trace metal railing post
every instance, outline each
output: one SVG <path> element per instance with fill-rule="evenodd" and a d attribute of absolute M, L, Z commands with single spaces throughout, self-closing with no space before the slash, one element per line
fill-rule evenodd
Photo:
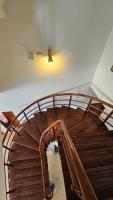
<path fill-rule="evenodd" d="M 53 95 L 53 108 L 55 108 L 55 97 Z"/>
<path fill-rule="evenodd" d="M 69 104 L 69 109 L 71 105 L 72 95 L 70 95 Z"/>
<path fill-rule="evenodd" d="M 84 118 L 87 113 L 91 104 L 92 100 L 91 98 L 90 100 L 84 113 Z"/>
<path fill-rule="evenodd" d="M 39 102 L 37 103 L 38 105 L 38 107 L 41 114 L 41 108 Z"/>

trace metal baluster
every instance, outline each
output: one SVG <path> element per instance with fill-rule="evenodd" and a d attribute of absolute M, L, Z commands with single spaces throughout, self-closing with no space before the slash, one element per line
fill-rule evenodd
<path fill-rule="evenodd" d="M 41 108 L 39 103 L 38 101 L 38 107 L 41 114 Z"/>
<path fill-rule="evenodd" d="M 18 134 L 16 135 L 20 135 L 14 127 L 12 127 L 13 131 L 14 131 Z"/>
<path fill-rule="evenodd" d="M 55 109 L 55 97 L 53 95 L 53 106 Z"/>
<path fill-rule="evenodd" d="M 10 147 L 8 147 L 4 145 L 3 146 L 4 148 L 12 152 L 14 152 L 14 150 L 9 148 Z"/>
<path fill-rule="evenodd" d="M 14 164 L 3 163 L 5 164 L 3 165 L 10 167 L 14 166 Z"/>
<path fill-rule="evenodd" d="M 84 113 L 84 118 L 85 116 L 88 111 L 92 101 L 92 99 L 90 99 L 90 100 Z"/>
<path fill-rule="evenodd" d="M 103 123 L 103 124 L 110 118 L 113 113 L 113 109 L 104 120 Z"/>
<path fill-rule="evenodd" d="M 72 96 L 71 94 L 69 101 L 69 109 L 71 105 Z"/>

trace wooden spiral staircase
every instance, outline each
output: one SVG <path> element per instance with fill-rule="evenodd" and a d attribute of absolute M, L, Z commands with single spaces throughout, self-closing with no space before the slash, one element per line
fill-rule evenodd
<path fill-rule="evenodd" d="M 37 200 L 52 199 L 53 193 L 50 187 L 48 169 L 47 157 L 46 153 L 48 145 L 52 141 L 57 140 L 59 145 L 59 152 L 61 160 L 64 179 L 66 192 L 67 200 L 81 200 L 79 199 L 88 200 L 113 200 L 113 123 L 113 106 L 105 102 L 93 97 L 83 94 L 66 93 L 62 94 L 55 94 L 40 99 L 32 103 L 19 113 L 9 127 L 3 139 L 4 155 L 4 166 L 6 181 L 6 200 Z"/>

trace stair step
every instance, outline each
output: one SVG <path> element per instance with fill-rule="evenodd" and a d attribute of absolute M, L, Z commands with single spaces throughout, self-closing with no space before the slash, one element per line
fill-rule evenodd
<path fill-rule="evenodd" d="M 41 173 L 41 165 L 39 168 L 35 167 L 34 168 L 32 167 L 33 168 L 19 169 L 15 169 L 9 170 L 9 178 L 13 178 L 11 177 L 15 176 L 15 178 L 22 178 L 30 176 L 40 175 Z"/>
<path fill-rule="evenodd" d="M 103 125 L 99 127 L 96 123 L 92 124 L 92 122 L 83 120 L 81 124 L 81 122 L 79 123 L 74 122 L 72 126 L 69 128 L 68 129 L 69 132 L 71 136 L 73 136 L 77 134 L 80 134 L 85 133 L 83 134 L 87 133 L 86 134 L 95 132 L 96 133 L 98 134 L 99 132 L 103 133 L 102 132 L 105 134 L 109 134 L 108 128 L 107 130 L 104 124 Z"/>
<path fill-rule="evenodd" d="M 38 143 L 40 139 L 40 131 L 38 126 L 34 118 L 34 117 L 30 119 L 28 123 L 27 121 L 24 125 L 23 123 L 23 126 L 28 132 L 31 137 L 33 137 L 33 139 L 35 139 Z"/>
<path fill-rule="evenodd" d="M 17 189 L 17 193 L 20 192 L 18 193 L 22 196 L 24 196 L 28 194 L 32 194 L 37 193 L 37 192 L 41 194 L 42 193 L 43 194 L 43 189 L 42 184 L 37 184 L 37 185 L 23 186 L 22 186 Z M 44 195 L 42 195 L 42 196 L 43 196 Z"/>
<path fill-rule="evenodd" d="M 15 193 L 16 193 L 14 196 L 13 192 L 11 195 L 10 193 L 10 198 L 11 196 L 13 197 L 16 196 L 15 197 L 19 196 L 17 197 L 23 197 L 27 195 L 37 194 L 37 192 L 40 197 L 42 196 L 42 199 L 44 197 L 43 194 L 43 190 L 42 185 L 31 185 L 29 186 L 22 186 L 18 188 L 15 189 Z"/>
<path fill-rule="evenodd" d="M 91 132 L 104 130 L 108 131 L 108 130 L 105 125 L 100 126 L 102 127 L 97 126 L 100 125 L 101 121 L 97 116 L 95 120 L 95 115 L 93 120 L 93 118 L 93 114 L 90 114 L 92 116 L 92 118 L 91 116 L 90 118 L 88 113 L 84 118 L 84 111 L 82 109 L 78 108 L 75 110 L 71 108 L 71 110 L 67 107 L 63 106 L 61 109 L 61 111 L 59 113 L 59 119 L 63 119 L 70 134 L 71 135 L 75 135 L 76 133 L 87 132 Z M 98 118 L 98 122 L 97 120 Z"/>
<path fill-rule="evenodd" d="M 73 134 L 75 134 L 77 132 L 82 132 L 80 131 L 89 132 L 87 131 L 91 132 L 99 130 L 98 129 L 103 131 L 104 130 L 108 131 L 107 127 L 104 125 L 103 125 L 100 127 L 97 126 L 100 125 L 101 121 L 98 117 L 94 116 L 94 114 L 90 113 L 90 115 L 88 114 L 86 114 L 85 118 L 84 116 L 84 112 L 81 108 L 77 108 L 76 110 L 71 108 L 70 110 L 69 107 L 63 106 L 62 105 L 61 111 L 59 113 L 59 119 L 63 119 L 65 123 L 67 128 L 68 128 L 70 133 Z"/>
<path fill-rule="evenodd" d="M 70 115 L 71 117 L 73 113 L 77 111 L 76 110 L 72 108 L 70 108 L 66 106 L 62 106 L 60 110 L 58 118 L 65 121 L 66 123 L 66 120 L 70 118 Z"/>
<path fill-rule="evenodd" d="M 42 175 L 40 174 L 38 175 L 25 177 L 23 178 L 10 179 L 10 183 L 9 181 L 10 185 L 10 188 L 13 188 L 11 189 L 22 186 L 26 186 L 27 187 L 28 186 L 38 184 L 36 185 L 40 184 L 38 185 L 42 184 Z"/>
<path fill-rule="evenodd" d="M 21 160 L 21 163 L 20 161 L 16 161 L 11 164 L 14 164 L 14 168 L 17 169 L 24 169 L 28 168 L 37 167 L 37 170 L 39 166 L 40 168 L 41 162 L 40 164 L 39 159 L 35 158 L 33 159 L 25 160 Z M 10 169 L 12 168 L 11 166 Z"/>
<path fill-rule="evenodd" d="M 42 195 L 43 194 L 34 193 L 36 194 L 30 194 L 25 196 L 21 196 L 18 194 L 14 195 L 16 196 L 10 199 L 11 200 L 40 200 L 44 199 Z"/>
<path fill-rule="evenodd" d="M 13 142 L 19 145 L 32 149 L 38 151 L 38 143 L 36 143 L 36 141 L 30 136 L 24 132 L 23 133 L 23 134 L 19 136 L 17 135 L 14 137 Z"/>
<path fill-rule="evenodd" d="M 103 139 L 99 140 L 101 139 L 90 140 L 80 141 L 79 139 L 73 140 L 73 141 L 75 145 L 75 146 L 79 152 L 80 152 L 84 151 L 83 152 L 88 150 L 92 150 L 96 149 L 98 151 L 103 148 L 103 149 L 113 147 L 113 142 L 112 140 L 108 138 L 109 139 Z"/>
<path fill-rule="evenodd" d="M 103 199 L 107 199 L 105 198 L 109 199 L 109 197 L 113 197 L 113 166 L 111 167 L 102 167 L 102 168 L 97 170 L 96 168 L 94 171 L 94 168 L 91 172 L 91 170 L 86 172 L 88 173 L 88 174 L 93 187 L 94 187 L 97 195 L 100 200 L 100 198 Z"/>
<path fill-rule="evenodd" d="M 37 153 L 32 152 L 34 153 L 31 152 L 23 152 L 25 153 L 21 152 L 23 153 L 19 152 L 13 152 L 9 154 L 9 158 L 8 159 L 11 163 L 11 161 L 15 161 L 19 160 L 18 161 L 31 159 L 34 158 L 38 158 L 36 159 L 40 158 L 40 155 Z"/>
<path fill-rule="evenodd" d="M 99 140 L 104 139 L 111 138 L 112 140 L 111 136 L 106 133 L 102 132 L 97 133 L 99 132 L 84 132 L 78 133 L 78 132 L 70 136 L 74 139 L 72 140 L 76 139 L 75 140 L 85 141 L 90 140 L 101 139 Z"/>
<path fill-rule="evenodd" d="M 27 196 L 22 198 L 22 200 L 42 200 L 43 199 L 43 195 L 42 194 L 38 195 L 40 194 L 38 193 L 33 195 L 29 195 Z M 37 199 L 37 197 L 38 197 L 38 198 Z"/>
<path fill-rule="evenodd" d="M 105 175 L 109 173 L 113 173 L 113 165 L 107 165 L 109 166 L 104 166 L 93 168 L 87 169 L 87 171 L 88 175 L 93 176 L 97 175 L 101 176 L 101 175 L 105 174 Z"/>
<path fill-rule="evenodd" d="M 40 112 L 42 113 L 37 113 L 34 115 L 36 118 L 39 125 L 39 127 L 41 131 L 42 134 L 45 130 L 46 130 L 48 126 L 47 119 L 47 112 Z"/>
<path fill-rule="evenodd" d="M 106 148 L 108 149 L 93 150 L 87 151 L 80 153 L 79 154 L 80 157 L 83 164 L 83 165 L 86 169 L 95 168 L 99 166 L 101 167 L 102 166 L 113 165 L 113 148 L 111 151 L 111 148 Z"/>
<path fill-rule="evenodd" d="M 18 144 L 14 143 L 12 145 L 12 149 L 16 152 L 21 152 L 22 153 L 26 152 L 33 153 L 37 153 L 36 150 L 28 148 L 29 147 L 22 146 Z"/>
<path fill-rule="evenodd" d="M 60 111 L 60 108 L 56 108 L 58 107 L 54 108 L 48 108 L 47 111 L 47 117 L 48 123 L 48 127 L 54 123 L 54 122 L 58 120 L 58 116 Z"/>
<path fill-rule="evenodd" d="M 85 133 L 91 132 L 89 133 L 94 132 L 104 132 L 102 131 L 106 130 L 105 125 L 104 125 L 100 127 L 97 125 L 99 124 L 94 121 L 92 122 L 91 118 L 87 119 L 86 118 L 84 119 L 83 117 L 82 121 L 79 122 L 73 121 L 73 123 L 70 127 L 69 130 L 71 134 L 79 133 L 84 132 L 84 133 L 87 132 Z M 67 122 L 70 124 L 71 124 L 69 121 Z"/>

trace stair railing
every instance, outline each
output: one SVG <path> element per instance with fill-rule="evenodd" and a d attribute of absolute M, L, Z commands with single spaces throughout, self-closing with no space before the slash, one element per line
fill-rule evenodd
<path fill-rule="evenodd" d="M 63 120 L 57 120 L 57 121 L 44 131 L 40 139 L 39 149 L 42 163 L 41 161 L 43 180 L 43 188 L 45 196 L 45 199 L 47 199 L 46 188 L 46 177 L 45 164 L 43 160 L 43 149 L 47 148 L 45 147 L 45 143 L 46 145 L 55 139 L 61 140 L 63 144 L 63 148 L 65 153 L 66 158 L 70 173 L 72 182 L 73 189 L 75 189 L 75 190 L 79 196 L 80 197 L 85 200 L 97 200 L 97 198 L 92 186 L 86 173 L 78 154 L 74 144 L 73 143 L 71 138 L 65 125 Z M 55 128 L 54 133 L 55 131 L 54 137 L 53 134 L 53 130 L 54 126 Z M 61 130 L 59 130 L 59 126 L 58 125 L 60 125 Z M 56 127 L 58 126 L 58 131 Z"/>
<path fill-rule="evenodd" d="M 4 167 L 6 179 L 6 199 L 10 199 L 8 197 L 10 193 L 14 192 L 14 190 L 10 190 L 10 187 L 8 181 L 8 168 L 13 167 L 13 166 L 12 162 L 11 164 L 9 158 L 9 154 L 14 152 L 13 145 L 13 139 L 15 135 L 21 136 L 20 135 L 20 131 L 21 129 L 25 129 L 25 123 L 29 122 L 30 125 L 33 130 L 33 127 L 30 120 L 33 118 L 36 113 L 39 113 L 39 116 L 43 111 L 47 111 L 48 108 L 54 108 L 55 110 L 55 107 L 68 106 L 66 107 L 77 109 L 75 108 L 80 108 L 85 111 L 83 117 L 84 117 L 88 114 L 92 114 L 100 119 L 100 126 L 105 123 L 109 130 L 113 131 L 113 106 L 108 103 L 96 98 L 85 94 L 75 93 L 57 93 L 39 99 L 35 101 L 23 109 L 15 118 L 11 123 L 8 128 L 4 136 L 2 144 L 3 144 L 4 150 Z M 96 104 L 99 103 L 103 105 L 104 109 L 99 108 L 94 104 Z M 25 130 L 30 134 L 28 129 Z"/>

